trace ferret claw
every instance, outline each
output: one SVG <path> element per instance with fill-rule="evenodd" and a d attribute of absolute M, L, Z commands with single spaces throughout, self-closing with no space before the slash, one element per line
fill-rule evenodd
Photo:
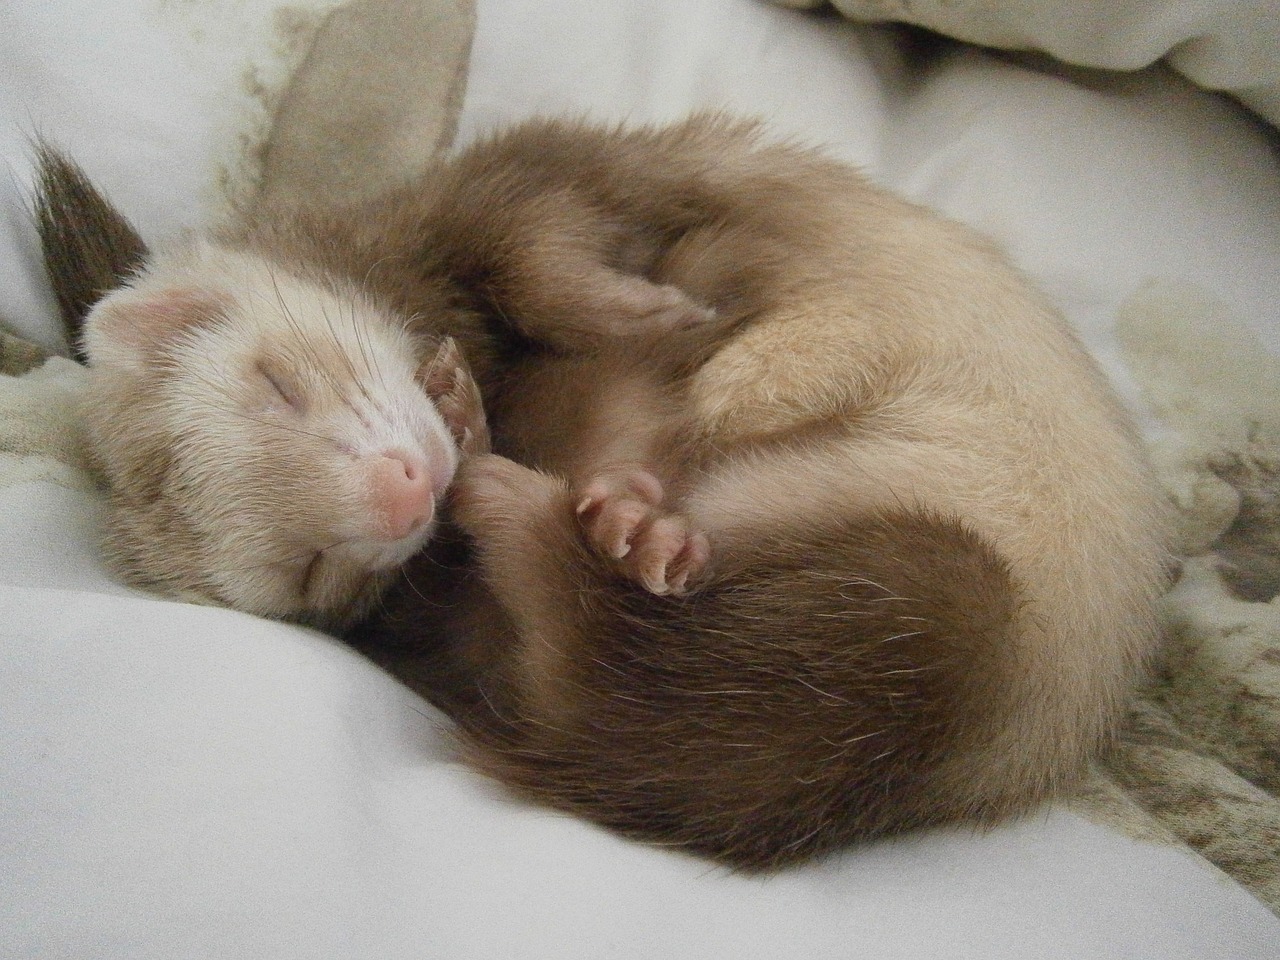
<path fill-rule="evenodd" d="M 663 492 L 660 482 L 648 472 L 638 470 L 598 477 L 587 486 L 577 504 L 576 512 L 588 541 L 597 551 L 618 563 L 622 572 L 655 595 L 683 594 L 704 570 L 710 558 L 709 542 L 705 534 L 690 529 L 687 519 L 678 514 L 663 512 L 660 508 Z"/>

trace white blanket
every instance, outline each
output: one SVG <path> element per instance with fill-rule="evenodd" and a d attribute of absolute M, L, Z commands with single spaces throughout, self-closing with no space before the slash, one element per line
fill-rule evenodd
<path fill-rule="evenodd" d="M 1229 92 L 1274 124 L 1280 124 L 1280 6 L 1272 0 L 1074 0 L 1067 6 L 1057 0 L 830 0 L 845 15 L 864 22 L 902 21 L 980 45 L 1019 51 L 1041 51 L 1069 64 L 1114 70 L 1138 70 L 1161 59 L 1204 88 Z M 815 9 L 828 0 L 777 0 L 787 6 Z"/>
<path fill-rule="evenodd" d="M 762 879 L 733 875 L 686 857 L 624 841 L 587 824 L 520 803 L 454 762 L 441 716 L 372 665 L 323 635 L 226 611 L 161 602 L 120 585 L 103 567 L 95 546 L 103 500 L 83 473 L 61 466 L 76 440 L 62 436 L 52 454 L 10 455 L 0 481 L 0 956 L 32 958 L 724 958 L 1257 958 L 1280 957 L 1280 918 L 1186 848 L 1132 839 L 1062 807 L 986 834 L 935 832 L 852 850 L 827 861 Z M 596 0 L 481 0 L 460 138 L 539 110 L 638 119 L 675 117 L 695 106 L 722 105 L 767 116 L 779 130 L 827 143 L 886 182 L 994 234 L 1069 313 L 1154 441 L 1180 441 L 1176 391 L 1153 401 L 1150 383 L 1184 373 L 1134 362 L 1133 316 L 1164 330 L 1145 304 L 1212 304 L 1207 316 L 1228 317 L 1256 349 L 1280 355 L 1280 164 L 1260 130 L 1229 105 L 1162 70 L 1087 86 L 962 49 L 930 62 L 914 62 L 891 33 L 742 0 Z M 36 130 L 71 148 L 152 241 L 213 216 L 246 179 L 242 165 L 273 116 L 261 105 L 309 52 L 281 41 L 341 2 L 135 3 L 124 0 L 12 0 L 0 16 L 0 144 L 12 175 L 1 179 L 0 321 L 50 345 L 59 340 L 23 203 L 30 170 L 24 138 Z M 32 430 L 76 390 L 80 370 L 58 360 L 6 387 L 29 401 L 0 438 Z"/>

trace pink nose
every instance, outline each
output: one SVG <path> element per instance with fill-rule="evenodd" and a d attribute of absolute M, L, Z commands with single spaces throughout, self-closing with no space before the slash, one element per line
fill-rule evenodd
<path fill-rule="evenodd" d="M 422 459 L 398 450 L 391 450 L 375 460 L 372 471 L 372 492 L 374 509 L 379 521 L 378 529 L 380 534 L 390 540 L 400 539 L 431 519 L 434 511 L 434 495 L 430 473 Z"/>

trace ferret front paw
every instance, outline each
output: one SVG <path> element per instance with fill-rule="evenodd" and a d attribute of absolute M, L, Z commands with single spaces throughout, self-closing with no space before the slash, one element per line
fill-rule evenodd
<path fill-rule="evenodd" d="M 656 595 L 687 594 L 710 560 L 710 545 L 705 533 L 692 529 L 686 517 L 661 511 L 663 489 L 657 478 L 642 469 L 597 476 L 576 495 L 576 510 L 587 540 L 596 550 L 617 562 L 623 573 Z"/>
<path fill-rule="evenodd" d="M 464 456 L 473 456 L 490 453 L 490 437 L 481 394 L 455 340 L 451 337 L 445 337 L 434 357 L 423 363 L 418 372 L 418 379 L 433 402 Z"/>

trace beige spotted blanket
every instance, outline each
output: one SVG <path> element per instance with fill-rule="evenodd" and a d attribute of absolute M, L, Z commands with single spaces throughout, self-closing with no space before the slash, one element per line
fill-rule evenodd
<path fill-rule="evenodd" d="M 1153 457 L 1180 517 L 1181 576 L 1162 604 L 1168 639 L 1155 677 L 1135 701 L 1117 751 L 1102 765 L 1080 805 L 1095 815 L 1111 819 L 1139 836 L 1191 845 L 1280 913 L 1280 361 L 1198 290 L 1153 283 L 1127 303 L 1116 321 L 1123 352 L 1150 405 L 1170 432 L 1153 444 Z"/>

